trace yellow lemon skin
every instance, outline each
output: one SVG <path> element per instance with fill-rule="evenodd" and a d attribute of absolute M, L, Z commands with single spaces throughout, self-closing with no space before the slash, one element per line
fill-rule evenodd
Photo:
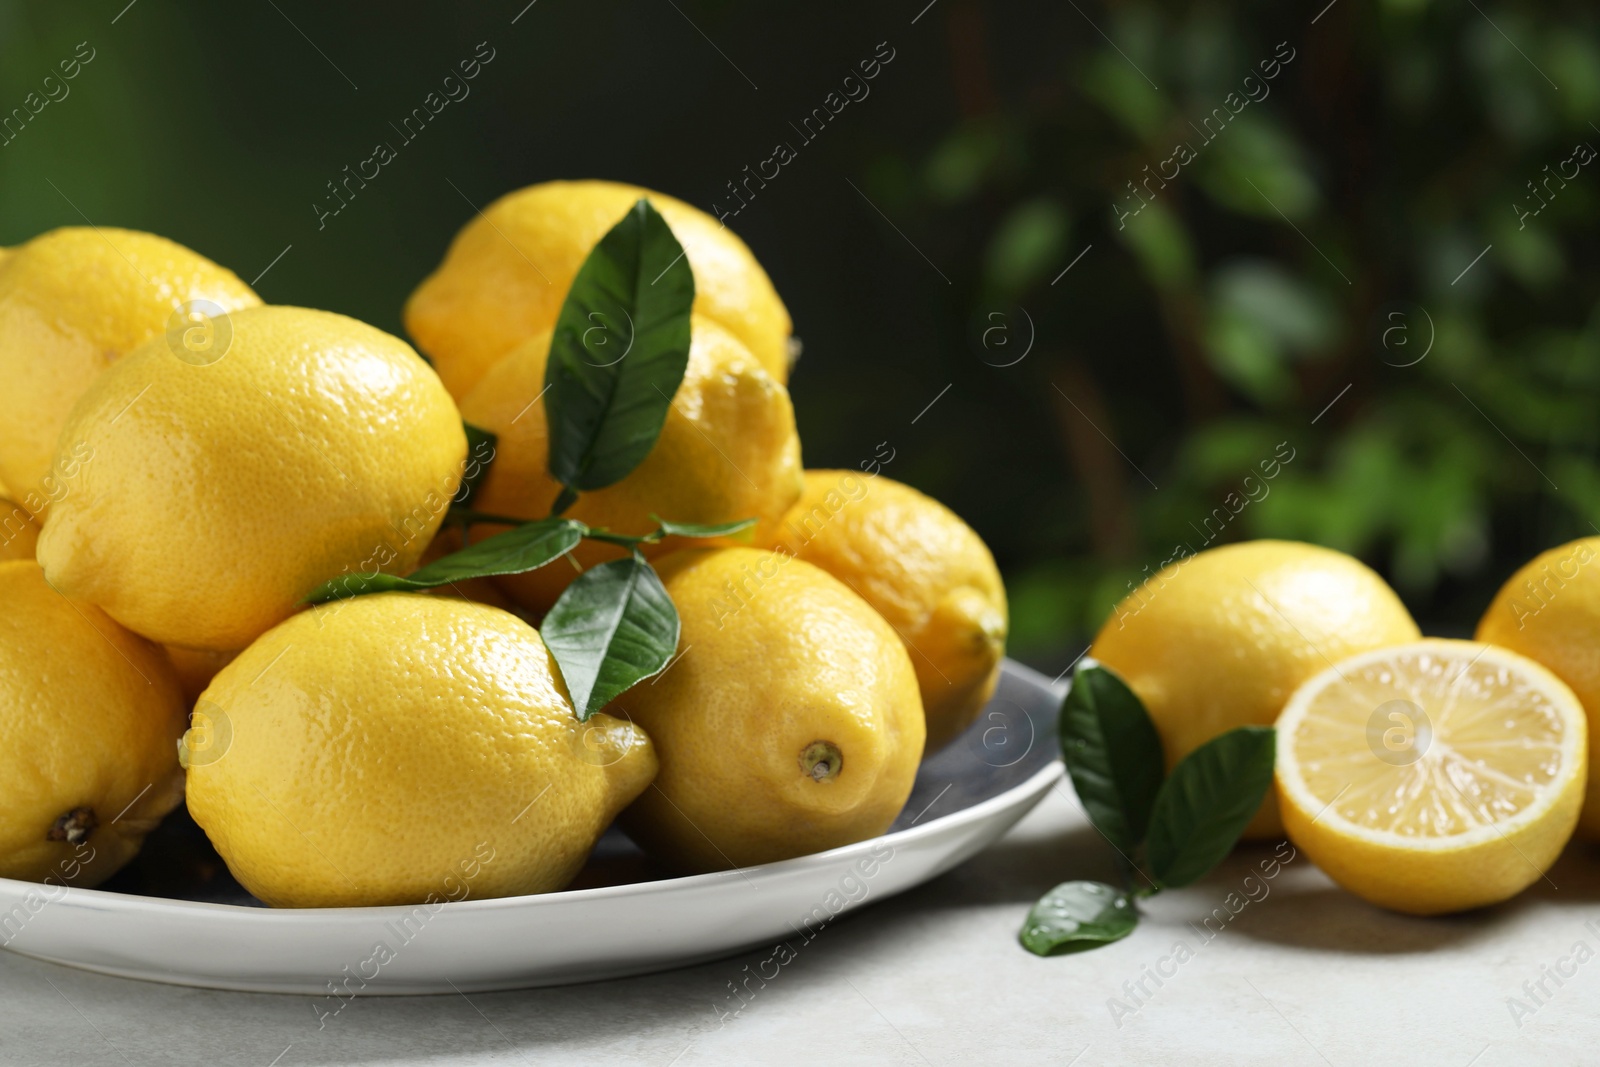
<path fill-rule="evenodd" d="M 792 405 L 786 388 L 766 371 L 734 336 L 705 317 L 695 316 L 687 368 L 654 448 L 634 471 L 610 487 L 582 493 L 565 514 L 594 526 L 637 536 L 657 528 L 652 514 L 680 522 L 713 524 L 752 518 L 759 520 L 753 538 L 769 538 L 802 489 L 802 464 Z M 496 458 L 475 499 L 475 509 L 530 520 L 548 515 L 561 487 L 548 476 L 548 427 L 544 393 L 550 334 L 545 331 L 496 365 L 462 404 L 463 418 L 498 435 Z M 566 561 L 558 561 L 530 573 L 496 580 L 519 605 L 544 613 L 578 572 Z M 619 556 L 623 550 L 587 540 L 571 556 L 583 568 Z M 646 555 L 659 556 L 677 546 L 669 542 L 647 547 Z M 477 527 L 475 540 L 504 528 Z"/>
<path fill-rule="evenodd" d="M 553 891 L 567 885 L 617 811 L 648 785 L 657 767 L 650 740 L 640 729 L 600 714 L 578 723 L 549 653 L 535 630 L 507 612 L 457 599 L 394 592 L 334 602 L 296 616 L 265 634 L 218 674 L 195 709 L 196 725 L 184 738 L 190 810 L 242 885 L 264 902 L 281 907 L 396 905 Z"/>
<path fill-rule="evenodd" d="M 1478 623 L 1476 639 L 1510 649 L 1544 665 L 1572 689 L 1590 716 L 1600 715 L 1600 599 L 1600 537 L 1582 539 L 1545 551 L 1516 572 L 1502 587 Z M 1578 833 L 1588 840 L 1600 840 L 1600 781 L 1589 780 Z M 1589 730 L 1591 764 L 1597 759 L 1593 746 L 1600 744 L 1600 729 Z"/>
<path fill-rule="evenodd" d="M 186 702 L 191 707 L 218 672 L 238 655 L 238 651 L 223 651 L 188 649 L 176 646 L 164 646 L 164 651 L 178 680 Z"/>
<path fill-rule="evenodd" d="M 642 726 L 655 743 L 661 766 L 657 779 L 622 816 L 625 830 L 659 862 L 674 869 L 700 872 L 759 864 L 817 852 L 873 837 L 886 831 L 908 798 L 923 750 L 925 730 L 915 674 L 898 636 L 866 602 L 821 569 L 787 556 L 748 547 L 677 551 L 660 561 L 658 571 L 681 616 L 680 655 L 662 675 L 623 694 L 607 709 Z"/>
<path fill-rule="evenodd" d="M 321 583 L 348 571 L 409 573 L 435 533 L 459 483 L 467 445 L 459 414 L 432 370 L 402 341 L 361 322 L 328 312 L 273 306 L 234 313 L 230 346 L 217 361 L 198 366 L 177 357 L 162 338 L 138 348 L 105 372 L 76 405 L 63 430 L 57 464 L 75 473 L 39 538 L 38 558 L 57 589 L 98 604 L 127 627 L 164 644 L 218 651 L 242 648 L 293 611 Z"/>
<path fill-rule="evenodd" d="M 61 472 L 52 470 L 58 435 L 74 403 L 106 367 L 139 345 L 166 332 L 180 304 L 205 300 L 225 313 L 261 304 L 258 296 L 233 273 L 178 244 L 153 234 L 113 228 L 70 227 L 49 231 L 16 248 L 0 261 L 0 394 L 0 474 L 16 500 L 35 514 L 43 513 L 63 489 Z"/>
<path fill-rule="evenodd" d="M 1330 664 L 1356 653 L 1418 639 L 1421 633 L 1397 596 L 1376 573 L 1347 554 L 1304 543 L 1260 540 L 1208 549 L 1162 569 L 1119 603 L 1096 637 L 1088 655 L 1121 675 L 1144 703 L 1161 737 L 1169 770 L 1184 756 L 1220 733 L 1242 725 L 1272 725 L 1294 689 Z M 1244 833 L 1246 839 L 1278 838 L 1283 832 L 1271 797 Z"/>
<path fill-rule="evenodd" d="M 1446 914 L 1503 902 L 1539 880 L 1560 855 L 1577 823 L 1589 767 L 1587 725 L 1582 706 L 1569 687 L 1537 663 L 1509 651 L 1476 642 L 1430 639 L 1343 659 L 1310 680 L 1294 694 L 1279 721 L 1274 785 L 1288 838 L 1340 886 L 1381 907 L 1415 916 Z M 1371 713 L 1396 696 L 1411 699 L 1429 715 L 1434 732 L 1415 769 L 1391 767 L 1371 749 Z M 1466 808 L 1475 811 L 1475 826 L 1440 835 L 1428 825 Z M 1343 746 L 1301 756 L 1308 731 L 1327 739 L 1343 736 Z M 1316 703 L 1330 689 L 1349 696 L 1350 715 L 1340 723 L 1336 706 Z M 1513 796 L 1527 805 L 1509 816 L 1497 810 Z M 1410 775 L 1398 788 L 1373 789 L 1374 780 L 1397 779 Z M 1522 789 L 1537 781 L 1540 791 L 1531 804 Z M 1305 785 L 1319 777 L 1324 787 L 1318 796 Z M 1485 823 L 1484 810 L 1501 816 Z"/>
<path fill-rule="evenodd" d="M 855 590 L 891 624 L 907 647 L 916 672 L 927 721 L 927 750 L 931 752 L 949 743 L 970 725 L 993 694 L 1003 661 L 1008 619 L 1004 586 L 992 556 L 982 539 L 950 509 L 916 490 L 881 475 L 870 477 L 846 470 L 808 470 L 802 496 L 777 528 L 777 546 L 823 569 Z"/>
<path fill-rule="evenodd" d="M 0 562 L 0 836 L 0 877 L 63 885 L 94 886 L 132 860 L 146 836 L 183 798 L 183 777 L 175 744 L 185 729 L 187 709 L 172 671 L 159 649 L 125 629 L 91 604 L 72 602 L 48 586 L 40 568 L 31 561 Z"/>
<path fill-rule="evenodd" d="M 766 274 L 746 245 L 714 218 L 677 199 L 631 185 L 591 180 L 547 182 L 506 194 L 479 214 L 455 237 L 441 265 L 413 293 L 404 310 L 405 329 L 434 363 L 452 394 L 462 399 L 500 358 L 534 335 L 552 329 L 574 277 L 595 245 L 641 197 L 649 200 L 664 218 L 683 247 L 695 278 L 695 310 L 736 335 L 777 382 L 786 382 L 791 319 Z"/>
<path fill-rule="evenodd" d="M 34 560 L 39 529 L 30 512 L 0 493 L 0 560 Z"/>

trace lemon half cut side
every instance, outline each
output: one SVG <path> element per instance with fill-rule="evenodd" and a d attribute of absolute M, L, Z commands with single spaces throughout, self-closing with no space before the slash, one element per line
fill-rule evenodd
<path fill-rule="evenodd" d="M 1571 690 L 1547 669 L 1507 649 L 1470 641 L 1431 639 L 1358 654 L 1315 675 L 1294 693 L 1277 722 L 1276 789 L 1288 834 L 1332 880 L 1375 905 L 1426 916 L 1502 902 L 1544 876 L 1575 828 L 1587 778 L 1587 727 L 1583 708 Z"/>

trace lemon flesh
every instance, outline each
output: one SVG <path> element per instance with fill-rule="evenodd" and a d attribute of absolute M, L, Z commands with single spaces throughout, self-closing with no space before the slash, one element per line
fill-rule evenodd
<path fill-rule="evenodd" d="M 1477 642 L 1427 640 L 1358 655 L 1330 667 L 1297 690 L 1278 721 L 1276 788 L 1288 836 L 1338 883 L 1372 903 L 1416 915 L 1452 912 L 1504 901 L 1539 879 L 1558 856 L 1575 826 L 1587 776 L 1587 727 L 1583 708 L 1570 689 L 1548 670 L 1517 654 Z"/>

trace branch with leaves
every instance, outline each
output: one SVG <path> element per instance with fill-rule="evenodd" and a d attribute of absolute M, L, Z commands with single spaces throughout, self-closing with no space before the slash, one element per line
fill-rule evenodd
<path fill-rule="evenodd" d="M 575 578 L 548 612 L 539 629 L 562 674 L 580 721 L 585 721 L 628 688 L 666 668 L 680 638 L 677 610 L 641 549 L 669 537 L 708 539 L 734 535 L 754 525 L 754 519 L 711 525 L 674 522 L 652 516 L 658 528 L 643 535 L 617 533 L 564 516 L 581 492 L 602 489 L 623 479 L 641 463 L 655 445 L 688 365 L 695 282 L 683 248 L 659 213 L 642 197 L 595 246 L 575 277 L 558 316 L 547 363 L 544 392 L 549 430 L 548 472 L 562 487 L 548 518 L 531 521 L 474 511 L 469 505 L 489 465 L 479 463 L 445 520 L 465 528 L 477 523 L 513 527 L 429 564 L 405 577 L 379 573 L 345 575 L 325 583 L 306 598 L 310 605 L 389 591 L 424 591 L 467 579 L 522 574 L 564 557 L 586 539 L 625 547 L 629 555 L 591 568 Z M 472 456 L 495 439 L 487 430 L 466 426 Z M 626 322 L 619 349 L 609 324 Z"/>
<path fill-rule="evenodd" d="M 1024 947 L 1040 956 L 1077 951 L 1116 941 L 1130 934 L 1138 922 L 1137 900 L 1196 882 L 1226 857 L 1260 807 L 1272 782 L 1275 751 L 1272 727 L 1246 726 L 1227 731 L 1191 752 L 1166 775 L 1164 750 L 1152 719 L 1134 691 L 1113 671 L 1087 660 L 1077 670 L 1060 712 L 1060 736 L 1065 765 L 1090 821 L 1117 852 L 1124 875 L 1122 888 L 1086 879 L 1056 885 L 1032 908 L 1018 936 Z"/>

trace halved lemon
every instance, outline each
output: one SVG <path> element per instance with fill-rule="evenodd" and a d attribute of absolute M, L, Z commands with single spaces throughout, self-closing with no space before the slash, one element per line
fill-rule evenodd
<path fill-rule="evenodd" d="M 1431 639 L 1363 653 L 1332 665 L 1296 689 L 1277 722 L 1276 786 L 1289 838 L 1339 885 L 1373 903 L 1410 914 L 1428 915 L 1464 910 L 1506 900 L 1542 877 L 1574 831 L 1588 772 L 1586 714 L 1574 693 L 1550 671 L 1517 653 L 1479 642 Z"/>

